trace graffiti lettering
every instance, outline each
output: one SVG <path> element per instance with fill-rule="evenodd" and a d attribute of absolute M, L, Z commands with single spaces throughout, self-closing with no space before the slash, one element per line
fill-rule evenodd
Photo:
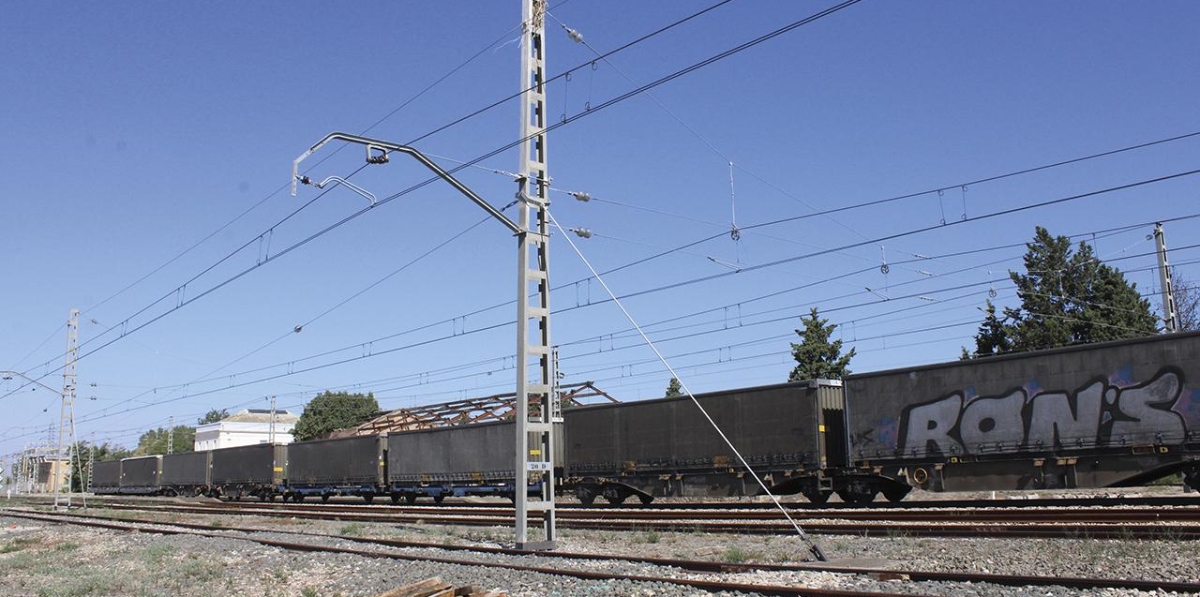
<path fill-rule="evenodd" d="M 1022 450 L 1034 450 L 1159 443 L 1178 443 L 1187 435 L 1187 428 L 1183 416 L 1172 410 L 1183 389 L 1180 372 L 1166 368 L 1145 384 L 1121 387 L 1103 379 L 1092 381 L 1072 392 L 1059 390 L 1034 393 L 1020 387 L 997 396 L 982 396 L 968 400 L 962 391 L 929 402 L 908 407 L 902 415 L 897 448 L 909 456 L 975 454 Z"/>

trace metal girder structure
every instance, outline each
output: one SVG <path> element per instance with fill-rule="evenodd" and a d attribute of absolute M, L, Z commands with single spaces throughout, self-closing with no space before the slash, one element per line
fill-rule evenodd
<path fill-rule="evenodd" d="M 510 420 L 515 417 L 516 394 L 512 392 L 488 396 L 414 407 L 397 409 L 360 425 L 347 435 L 359 436 L 393 432 L 409 431 L 496 421 Z M 590 404 L 587 398 L 600 397 L 610 403 L 620 402 L 597 387 L 591 381 L 565 385 L 557 387 L 559 401 L 565 408 Z"/>

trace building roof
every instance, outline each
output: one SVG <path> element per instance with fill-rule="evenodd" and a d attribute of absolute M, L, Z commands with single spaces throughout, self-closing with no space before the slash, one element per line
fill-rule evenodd
<path fill-rule="evenodd" d="M 271 409 L 246 409 L 219 421 L 223 423 L 228 422 L 248 423 L 253 422 L 270 423 L 271 419 Z M 275 412 L 275 422 L 277 425 L 282 424 L 294 424 L 298 422 L 299 417 L 288 411 L 284 410 Z"/>
<path fill-rule="evenodd" d="M 336 438 L 460 425 L 512 419 L 515 415 L 515 393 L 504 393 L 481 398 L 467 399 L 416 407 L 396 409 L 353 428 L 334 431 L 329 437 Z M 602 399 L 610 403 L 620 402 L 595 386 L 591 381 L 559 386 L 559 399 L 565 407 L 584 405 L 586 399 Z"/>

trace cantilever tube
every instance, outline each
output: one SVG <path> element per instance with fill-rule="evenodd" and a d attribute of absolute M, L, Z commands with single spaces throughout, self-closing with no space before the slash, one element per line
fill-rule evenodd
<path fill-rule="evenodd" d="M 315 144 L 293 161 L 292 196 L 296 196 L 299 171 L 299 164 L 328 142 L 336 139 L 406 154 L 416 159 L 502 223 L 513 233 L 518 235 L 523 233 L 521 227 L 508 218 L 500 211 L 480 197 L 450 174 L 417 150 L 411 147 L 388 142 L 340 132 L 333 132 Z"/>

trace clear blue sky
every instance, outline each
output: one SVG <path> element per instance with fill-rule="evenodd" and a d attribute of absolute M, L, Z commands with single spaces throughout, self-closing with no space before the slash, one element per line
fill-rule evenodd
<path fill-rule="evenodd" d="M 490 220 L 426 255 L 487 216 L 442 183 L 409 192 L 196 299 L 219 284 L 363 208 L 367 200 L 339 187 L 279 225 L 318 193 L 310 187 L 294 198 L 285 193 L 292 159 L 331 130 L 355 132 L 416 146 L 447 165 L 474 159 L 516 139 L 518 108 L 513 101 L 431 136 L 423 135 L 519 90 L 519 2 L 116 4 L 11 3 L 2 8 L 0 123 L 0 251 L 0 369 L 14 369 L 58 388 L 68 309 L 81 308 L 78 419 L 80 437 L 133 446 L 140 432 L 175 421 L 192 424 L 210 408 L 263 407 L 271 394 L 294 412 L 323 388 L 373 392 L 387 409 L 511 391 L 513 335 L 513 314 L 515 242 Z M 817 306 L 858 352 L 851 369 L 866 371 L 954 359 L 971 340 L 990 288 L 1001 306 L 1014 303 L 1005 271 L 1016 266 L 1036 224 L 1056 234 L 1083 235 L 1147 294 L 1157 288 L 1148 225 L 1109 234 L 1101 231 L 1200 213 L 1197 175 L 991 218 L 991 213 L 1200 168 L 1200 136 L 961 189 L 963 183 L 1199 130 L 1200 6 L 1194 2 L 896 2 L 868 0 L 563 126 L 550 135 L 553 212 L 563 226 L 589 228 L 594 237 L 576 241 L 597 269 L 614 268 L 730 229 L 734 211 L 740 227 L 939 188 L 945 192 L 743 231 L 737 243 L 726 235 L 604 277 L 626 301 L 694 392 L 785 381 L 800 315 Z M 832 5 L 828 2 L 738 0 L 552 83 L 547 93 L 555 122 Z M 553 329 L 566 382 L 591 380 L 623 401 L 661 395 L 670 377 L 629 332 L 626 320 L 603 294 L 561 236 L 552 243 Z M 571 0 L 553 4 L 548 45 L 549 72 L 555 75 L 714 3 Z M 44 439 L 59 415 L 55 394 L 0 382 L 0 455 Z M 518 168 L 512 149 L 460 173 L 461 179 L 498 207 L 510 202 L 516 187 L 502 172 Z M 352 180 L 382 198 L 426 179 L 417 166 L 399 159 L 361 171 Z M 1169 222 L 1166 237 L 1183 277 L 1196 282 L 1200 220 Z M 360 149 L 330 147 L 307 162 L 315 178 L 353 173 L 363 163 Z M 570 41 L 558 22 L 580 31 L 589 47 Z M 586 191 L 596 199 L 584 204 L 561 191 Z M 741 273 L 734 270 L 839 249 Z M 411 265 L 343 305 L 337 305 L 413 261 Z M 654 289 L 724 273 L 728 275 L 664 290 Z"/>

